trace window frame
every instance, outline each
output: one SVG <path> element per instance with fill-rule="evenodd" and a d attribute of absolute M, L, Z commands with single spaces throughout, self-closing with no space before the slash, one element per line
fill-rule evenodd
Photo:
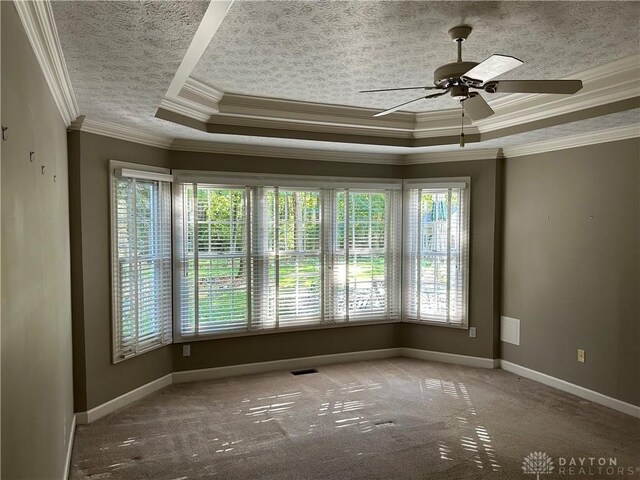
<path fill-rule="evenodd" d="M 400 195 L 394 198 L 399 231 L 402 232 L 402 179 L 382 179 L 363 177 L 335 177 L 304 175 L 268 174 L 183 170 L 174 170 L 173 219 L 172 225 L 174 252 L 173 258 L 174 294 L 173 343 L 181 343 L 223 338 L 271 334 L 294 331 L 309 330 L 389 323 L 398 323 L 402 321 L 402 303 L 401 290 L 402 268 L 402 239 L 400 234 L 396 240 L 394 253 L 396 258 L 398 282 L 394 289 L 397 314 L 393 317 L 365 319 L 326 320 L 326 314 L 321 313 L 321 322 L 313 324 L 257 328 L 251 324 L 249 317 L 245 329 L 225 332 L 183 335 L 181 331 L 181 319 L 178 311 L 180 307 L 180 279 L 175 277 L 181 275 L 183 269 L 178 266 L 182 260 L 176 250 L 182 242 L 175 235 L 182 235 L 182 222 L 177 216 L 182 210 L 182 205 L 178 205 L 177 193 L 185 183 L 205 184 L 222 188 L 236 187 L 240 188 L 269 187 L 285 190 L 300 189 L 327 189 L 371 192 L 376 191 L 396 190 Z M 321 261 L 321 312 L 323 312 L 326 276 L 326 265 Z M 325 218 L 323 214 L 320 221 L 321 227 L 320 237 L 324 237 Z M 326 255 L 325 246 L 321 246 L 320 257 Z M 320 208 L 324 208 L 322 197 Z M 253 219 L 249 223 L 253 226 Z"/>
<path fill-rule="evenodd" d="M 169 183 L 169 256 L 168 263 L 171 271 L 169 277 L 169 290 L 173 290 L 173 258 L 172 207 L 173 199 L 172 187 L 173 177 L 170 169 L 159 167 L 109 159 L 108 163 L 109 189 L 109 198 L 110 266 L 110 293 L 111 299 L 110 304 L 111 342 L 112 364 L 116 364 L 173 343 L 173 328 L 169 328 L 166 333 L 162 327 L 159 333 L 160 343 L 152 344 L 141 349 L 137 349 L 134 353 L 123 355 L 119 346 L 119 327 L 116 323 L 121 319 L 118 313 L 119 301 L 118 291 L 120 282 L 115 273 L 120 261 L 118 254 L 117 239 L 117 205 L 115 191 L 116 179 L 122 177 L 145 181 L 160 181 Z M 169 309 L 171 313 L 171 325 L 173 325 L 173 306 L 169 305 Z M 173 304 L 173 294 L 169 294 L 169 302 Z"/>
<path fill-rule="evenodd" d="M 465 330 L 469 329 L 470 324 L 469 311 L 471 262 L 471 198 L 471 176 L 462 177 L 444 177 L 403 179 L 403 219 L 402 242 L 403 257 L 402 262 L 402 322 Z M 464 271 L 463 292 L 463 319 L 461 324 L 430 320 L 408 317 L 409 309 L 408 304 L 411 284 L 409 262 L 410 253 L 407 247 L 410 236 L 411 223 L 409 216 L 412 210 L 410 205 L 411 199 L 410 190 L 435 188 L 450 188 L 462 188 L 464 207 L 463 227 L 466 232 L 466 238 L 463 239 L 465 248 L 463 264 Z"/>

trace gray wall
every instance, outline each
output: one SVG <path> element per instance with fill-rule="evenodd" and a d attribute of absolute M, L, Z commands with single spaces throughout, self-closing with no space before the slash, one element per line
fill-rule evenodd
<path fill-rule="evenodd" d="M 388 323 L 384 324 L 327 328 L 288 332 L 268 333 L 256 335 L 192 342 L 191 347 L 191 357 L 182 357 L 182 344 L 174 344 L 174 370 L 179 371 L 293 358 L 400 347 L 400 323 Z"/>
<path fill-rule="evenodd" d="M 499 318 L 499 280 L 500 270 L 499 239 L 500 223 L 501 171 L 502 160 L 488 160 L 426 164 L 405 166 L 403 172 L 404 178 L 429 178 L 470 176 L 471 182 L 470 255 L 469 310 L 469 326 L 477 327 L 477 338 L 470 338 L 467 330 L 409 323 L 402 324 L 401 346 L 427 350 L 431 350 L 489 358 L 498 358 Z"/>
<path fill-rule="evenodd" d="M 501 343 L 503 359 L 640 406 L 640 155 L 638 139 L 618 142 L 515 158 L 506 160 L 504 202 L 504 277 L 502 297 L 502 314 L 522 320 L 520 346 Z M 586 363 L 580 364 L 576 359 L 578 347 L 586 350 Z"/>
<path fill-rule="evenodd" d="M 54 102 L 12 2 L 1 2 L 2 18 L 2 124 L 9 127 L 8 141 L 1 142 L 2 154 L 2 237 L 1 241 L 2 315 L 1 361 L 2 365 L 2 476 L 8 479 L 41 479 L 62 478 L 73 415 L 69 238 L 69 212 L 67 180 L 67 150 L 65 125 Z M 29 163 L 29 151 L 36 151 L 36 162 Z M 41 165 L 45 165 L 45 174 L 41 175 Z"/>
<path fill-rule="evenodd" d="M 333 353 L 394 347 L 398 345 L 398 325 L 378 325 L 287 333 L 281 333 L 193 342 L 191 357 L 182 357 L 181 345 L 167 346 L 114 365 L 111 361 L 111 327 L 109 181 L 108 163 L 109 159 L 181 169 L 217 170 L 326 175 L 400 177 L 400 166 L 260 158 L 170 151 L 83 132 L 69 132 L 69 181 L 71 226 L 75 411 L 86 411 L 172 371 Z"/>
<path fill-rule="evenodd" d="M 169 167 L 169 151 L 78 131 L 69 133 L 69 189 L 71 201 L 72 293 L 73 303 L 74 370 L 75 376 L 74 398 L 76 411 L 85 411 L 171 372 L 172 368 L 171 348 L 167 346 L 117 364 L 112 365 L 111 342 L 110 234 L 109 175 L 109 159 Z"/>
<path fill-rule="evenodd" d="M 638 246 L 638 162 L 637 141 L 507 160 L 501 159 L 402 166 L 276 159 L 168 151 L 81 132 L 69 133 L 74 329 L 75 411 L 85 411 L 169 372 L 296 357 L 401 346 L 498 359 L 501 352 L 506 359 L 627 401 L 638 402 Z M 116 365 L 111 365 L 110 308 L 108 159 L 185 169 L 401 178 L 471 176 L 470 326 L 477 326 L 477 338 L 469 338 L 468 331 L 416 324 L 367 325 L 321 330 L 276 333 L 193 342 L 190 357 L 183 357 L 181 344 L 162 348 Z M 523 319 L 523 343 L 519 348 L 499 343 L 499 317 L 501 313 Z M 551 223 L 530 222 L 529 217 L 553 206 Z M 587 365 L 575 365 L 576 346 L 587 348 Z M 540 270 L 545 260 L 556 256 L 562 260 L 556 270 Z M 585 207 L 595 217 L 585 227 L 576 220 Z M 580 226 L 591 230 L 572 244 Z M 570 296 L 558 294 L 559 289 L 571 291 Z M 608 242 L 617 246 L 600 252 Z M 574 269 L 563 268 L 570 258 Z M 501 253 L 503 240 L 505 249 L 503 269 Z M 606 194 L 601 186 L 618 194 Z M 503 236 L 503 217 L 508 220 Z M 616 155 L 604 154 L 613 148 Z M 504 289 L 499 288 L 504 274 Z M 601 318 L 608 320 L 604 329 Z M 605 277 L 610 280 L 601 288 Z"/>

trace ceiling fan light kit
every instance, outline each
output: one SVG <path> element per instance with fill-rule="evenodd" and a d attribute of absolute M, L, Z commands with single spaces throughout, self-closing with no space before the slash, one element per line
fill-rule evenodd
<path fill-rule="evenodd" d="M 464 112 L 473 120 L 478 120 L 489 117 L 495 113 L 480 94 L 469 89 L 482 90 L 489 94 L 502 93 L 534 93 L 557 94 L 574 94 L 582 88 L 582 82 L 578 80 L 508 80 L 492 81 L 492 79 L 509 71 L 523 64 L 521 60 L 511 56 L 495 54 L 479 63 L 462 60 L 462 44 L 470 35 L 472 28 L 467 25 L 459 25 L 449 30 L 449 34 L 452 40 L 457 43 L 457 61 L 440 66 L 434 72 L 434 86 L 425 86 L 364 90 L 360 93 L 369 93 L 406 90 L 441 90 L 441 92 L 420 97 L 375 114 L 376 118 L 399 110 L 408 105 L 421 100 L 438 97 L 448 93 L 461 103 Z M 464 138 L 461 132 L 460 146 L 464 147 Z"/>

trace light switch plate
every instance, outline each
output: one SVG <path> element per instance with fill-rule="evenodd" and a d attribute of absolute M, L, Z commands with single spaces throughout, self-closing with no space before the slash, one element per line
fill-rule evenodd
<path fill-rule="evenodd" d="M 183 344 L 183 356 L 187 357 L 190 356 L 190 346 L 189 344 L 185 344 L 184 346 Z"/>
<path fill-rule="evenodd" d="M 470 327 L 469 330 L 469 336 L 472 338 L 476 338 L 477 332 L 476 327 Z"/>

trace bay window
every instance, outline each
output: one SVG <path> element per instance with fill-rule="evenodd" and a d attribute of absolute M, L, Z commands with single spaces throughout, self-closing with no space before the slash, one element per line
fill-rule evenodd
<path fill-rule="evenodd" d="M 401 320 L 464 328 L 468 326 L 469 239 L 469 178 L 406 181 L 386 180 L 301 176 L 233 174 L 213 172 L 177 171 L 173 177 L 162 169 L 134 170 L 115 167 L 112 171 L 112 257 L 114 362 L 174 341 L 312 327 Z"/>
<path fill-rule="evenodd" d="M 194 172 L 177 173 L 174 194 L 174 225 L 176 273 L 176 335 L 183 339 L 199 336 L 343 323 L 351 321 L 372 321 L 399 318 L 400 184 L 396 182 L 377 183 L 372 181 L 280 176 L 234 176 L 226 174 L 198 174 Z M 355 183 L 355 189 L 344 187 Z"/>

